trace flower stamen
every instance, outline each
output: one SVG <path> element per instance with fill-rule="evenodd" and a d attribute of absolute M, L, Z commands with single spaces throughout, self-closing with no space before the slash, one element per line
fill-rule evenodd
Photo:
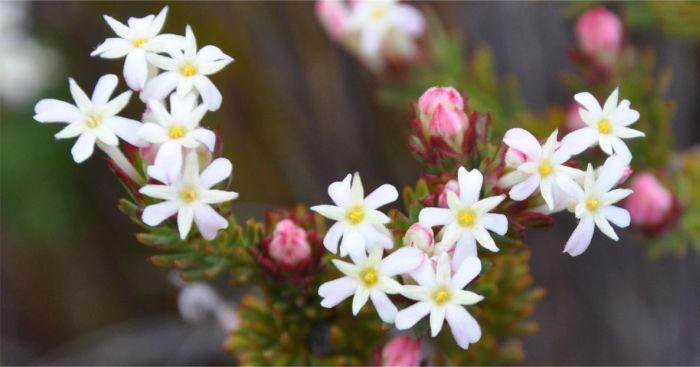
<path fill-rule="evenodd" d="M 86 119 L 86 125 L 90 128 L 95 128 L 100 126 L 101 125 L 103 120 L 101 115 L 93 113 L 93 114 L 88 115 Z"/>
<path fill-rule="evenodd" d="M 442 288 L 438 290 L 433 294 L 433 300 L 434 300 L 436 304 L 441 305 L 447 302 L 451 299 L 452 296 L 449 290 L 445 288 Z"/>
<path fill-rule="evenodd" d="M 180 197 L 183 202 L 187 203 L 191 203 L 198 199 L 198 193 L 196 189 L 192 187 L 186 187 L 180 191 Z"/>
<path fill-rule="evenodd" d="M 196 74 L 197 70 L 195 67 L 190 64 L 186 64 L 181 70 L 181 72 L 184 76 L 189 77 L 190 77 Z"/>
<path fill-rule="evenodd" d="M 599 201 L 593 198 L 589 198 L 586 202 L 586 207 L 591 211 L 593 211 L 597 209 L 600 205 Z"/>
<path fill-rule="evenodd" d="M 610 133 L 612 129 L 612 125 L 610 123 L 607 119 L 602 119 L 598 124 L 598 129 L 601 134 L 606 134 Z"/>
<path fill-rule="evenodd" d="M 168 134 L 171 139 L 177 139 L 183 137 L 185 134 L 185 130 L 183 127 L 179 126 L 173 126 L 175 127 L 171 127 Z"/>
<path fill-rule="evenodd" d="M 475 223 L 476 216 L 474 212 L 475 211 L 468 209 L 470 210 L 465 210 L 459 211 L 457 216 L 457 220 L 460 225 L 464 227 L 468 227 Z"/>
<path fill-rule="evenodd" d="M 365 270 L 361 276 L 361 278 L 365 286 L 369 287 L 377 283 L 379 278 L 375 269 L 373 268 L 369 268 Z"/>
<path fill-rule="evenodd" d="M 359 207 L 354 207 L 347 215 L 347 219 L 353 224 L 358 224 L 364 220 L 365 214 L 363 208 L 358 206 Z"/>
<path fill-rule="evenodd" d="M 552 168 L 551 164 L 547 161 L 544 161 L 539 165 L 538 170 L 540 176 L 545 177 L 552 173 Z"/>
<path fill-rule="evenodd" d="M 137 48 L 141 47 L 145 42 L 145 40 L 144 39 L 139 37 L 139 38 L 134 39 L 132 42 L 133 46 Z"/>

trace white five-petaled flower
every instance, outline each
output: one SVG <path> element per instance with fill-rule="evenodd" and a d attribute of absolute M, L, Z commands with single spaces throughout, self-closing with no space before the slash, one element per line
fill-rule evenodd
<path fill-rule="evenodd" d="M 425 21 L 422 14 L 415 8 L 409 5 L 401 4 L 394 0 L 370 0 L 356 2 L 350 14 L 345 23 L 346 30 L 358 36 L 359 50 L 361 57 L 371 68 L 380 69 L 383 65 L 383 61 L 385 57 L 397 56 L 401 58 L 413 58 L 417 52 L 416 39 L 422 34 L 425 27 Z"/>
<path fill-rule="evenodd" d="M 323 298 L 321 305 L 328 308 L 335 306 L 354 293 L 352 311 L 355 316 L 370 298 L 381 319 L 387 323 L 393 323 L 398 310 L 386 294 L 398 294 L 402 288 L 401 284 L 395 280 L 393 276 L 410 272 L 418 268 L 423 262 L 423 256 L 419 249 L 407 247 L 400 248 L 382 260 L 383 248 L 374 246 L 367 257 L 364 251 L 351 254 L 354 264 L 335 259 L 332 261 L 335 265 L 345 276 L 325 283 L 320 286 L 318 293 Z"/>
<path fill-rule="evenodd" d="M 571 154 L 578 154 L 597 143 L 606 154 L 610 155 L 614 153 L 626 158 L 631 158 L 631 152 L 622 139 L 641 137 L 646 136 L 643 132 L 627 127 L 638 120 L 640 116 L 639 112 L 630 108 L 630 100 L 623 100 L 618 105 L 618 88 L 616 88 L 608 98 L 602 108 L 593 95 L 587 92 L 578 93 L 573 97 L 583 108 L 579 109 L 580 117 L 587 126 L 572 132 L 563 138 L 562 143 L 566 145 Z"/>
<path fill-rule="evenodd" d="M 539 187 L 541 195 L 549 208 L 553 209 L 557 206 L 554 195 L 555 185 L 560 187 L 565 184 L 572 184 L 574 179 L 580 178 L 584 173 L 580 170 L 563 165 L 571 157 L 567 145 L 563 143 L 557 148 L 557 129 L 553 132 L 542 146 L 532 134 L 522 128 L 513 128 L 506 132 L 503 142 L 511 148 L 523 154 L 526 160 L 517 166 L 515 171 L 509 173 L 501 178 L 501 184 L 508 183 L 508 185 L 519 182 L 513 186 L 509 193 L 511 198 L 518 201 L 525 200 Z"/>
<path fill-rule="evenodd" d="M 343 240 L 340 244 L 340 255 L 344 256 L 349 252 L 360 252 L 377 245 L 384 248 L 388 249 L 393 247 L 393 241 L 390 234 L 386 232 L 384 225 L 390 222 L 390 217 L 375 209 L 398 199 L 398 192 L 395 187 L 389 184 L 382 185 L 365 198 L 362 184 L 359 174 L 355 173 L 354 177 L 349 173 L 343 181 L 333 182 L 328 189 L 328 194 L 336 205 L 319 205 L 311 207 L 311 209 L 328 218 L 337 221 L 328 231 L 324 239 L 324 245 L 331 253 L 337 253 L 341 235 Z"/>
<path fill-rule="evenodd" d="M 453 265 L 456 269 L 465 258 L 477 256 L 476 242 L 488 250 L 495 252 L 499 251 L 487 229 L 503 236 L 507 232 L 508 224 L 506 216 L 502 214 L 489 213 L 505 199 L 505 195 L 493 196 L 479 200 L 481 190 L 483 182 L 483 176 L 476 168 L 468 172 L 464 167 L 460 167 L 458 171 L 459 197 L 454 191 L 447 191 L 447 198 L 448 208 L 439 208 L 435 207 L 423 208 L 419 214 L 419 223 L 424 226 L 429 227 L 444 225 L 441 242 L 438 246 L 440 251 L 447 251 L 456 243 L 455 252 L 453 256 Z"/>
<path fill-rule="evenodd" d="M 410 273 L 419 285 L 404 285 L 401 295 L 418 302 L 398 312 L 395 319 L 396 328 L 401 330 L 410 328 L 429 313 L 431 333 L 434 338 L 441 331 L 445 318 L 448 323 L 455 339 L 460 347 L 467 349 L 469 344 L 477 342 L 481 336 L 481 330 L 477 322 L 462 305 L 474 304 L 481 301 L 483 297 L 475 293 L 462 289 L 481 272 L 481 264 L 478 258 L 472 257 L 465 259 L 453 275 L 451 272 L 450 259 L 445 252 L 439 258 L 436 269 L 433 269 L 432 262 L 426 261 L 416 270 Z"/>
<path fill-rule="evenodd" d="M 229 177 L 232 170 L 231 162 L 224 158 L 218 158 L 200 173 L 198 159 L 196 151 L 190 151 L 185 159 L 182 175 L 170 183 L 168 177 L 152 177 L 167 185 L 147 185 L 141 188 L 139 192 L 153 198 L 164 200 L 160 203 L 148 206 L 143 211 L 142 219 L 147 225 L 155 226 L 177 213 L 177 223 L 181 239 L 185 239 L 194 221 L 203 237 L 209 240 L 215 238 L 218 230 L 227 228 L 228 224 L 227 220 L 214 210 L 210 205 L 229 201 L 238 197 L 238 193 L 220 190 L 212 190 L 211 187 Z"/>
<path fill-rule="evenodd" d="M 578 184 L 568 185 L 563 187 L 576 201 L 575 214 L 580 221 L 567 243 L 564 250 L 572 256 L 577 256 L 584 252 L 589 246 L 596 226 L 606 235 L 616 241 L 619 239 L 609 221 L 622 228 L 629 226 L 630 222 L 630 215 L 628 211 L 622 208 L 612 205 L 630 195 L 633 190 L 625 189 L 612 189 L 619 181 L 625 171 L 626 163 L 626 158 L 614 155 L 608 158 L 600 170 L 597 180 L 595 171 L 590 164 L 585 175 L 583 189 Z"/>
<path fill-rule="evenodd" d="M 128 19 L 128 26 L 108 16 L 103 17 L 118 37 L 108 38 L 92 52 L 90 56 L 98 56 L 111 59 L 126 57 L 123 72 L 126 82 L 131 89 L 138 91 L 142 90 L 148 77 L 148 65 L 146 57 L 148 54 L 164 52 L 182 48 L 184 40 L 183 36 L 168 34 L 159 34 L 163 26 L 168 10 L 166 5 L 157 16 L 151 15 L 141 18 L 132 17 Z"/>
<path fill-rule="evenodd" d="M 153 54 L 147 55 L 148 62 L 165 71 L 148 81 L 141 95 L 141 100 L 146 101 L 153 99 L 162 100 L 174 90 L 182 96 L 190 92 L 194 87 L 202 97 L 203 102 L 207 104 L 210 111 L 218 110 L 221 104 L 222 97 L 220 92 L 207 76 L 217 72 L 234 60 L 222 52 L 218 47 L 210 45 L 205 46 L 198 51 L 195 37 L 190 27 L 187 25 L 183 51 L 177 50 L 169 50 L 170 57 Z"/>
<path fill-rule="evenodd" d="M 118 146 L 118 136 L 132 145 L 142 145 L 138 137 L 137 132 L 141 124 L 134 120 L 116 116 L 128 103 L 131 95 L 130 91 L 125 92 L 110 101 L 110 98 L 118 83 L 118 79 L 115 75 L 110 74 L 100 77 L 90 99 L 71 77 L 69 81 L 70 91 L 76 105 L 72 105 L 66 102 L 54 99 L 43 99 L 36 104 L 34 120 L 44 123 L 61 122 L 69 124 L 54 136 L 58 139 L 65 139 L 79 136 L 71 151 L 75 162 L 81 163 L 91 156 L 96 142 L 111 146 Z"/>
<path fill-rule="evenodd" d="M 139 130 L 139 137 L 153 144 L 160 144 L 155 160 L 157 166 L 159 162 L 169 162 L 172 171 L 178 172 L 182 164 L 182 148 L 195 149 L 203 145 L 210 151 L 213 151 L 216 139 L 215 133 L 198 125 L 209 107 L 205 104 L 197 105 L 197 98 L 195 94 L 190 93 L 183 97 L 173 93 L 170 97 L 170 114 L 160 102 L 153 100 L 149 101 L 149 105 L 153 118 L 157 123 L 145 122 Z M 150 174 L 154 166 L 148 168 Z"/>

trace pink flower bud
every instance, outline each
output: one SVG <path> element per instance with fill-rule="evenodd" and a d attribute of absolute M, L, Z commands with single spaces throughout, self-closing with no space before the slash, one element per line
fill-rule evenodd
<path fill-rule="evenodd" d="M 639 174 L 633 179 L 631 188 L 635 192 L 625 200 L 625 206 L 630 213 L 632 223 L 636 226 L 647 227 L 659 225 L 664 221 L 671 210 L 673 205 L 673 196 L 666 188 L 662 186 L 653 174 L 645 172 Z"/>
<path fill-rule="evenodd" d="M 612 12 L 603 7 L 598 7 L 583 14 L 577 22 L 575 28 L 580 50 L 586 55 L 605 65 L 610 65 L 615 61 L 622 48 L 623 31 L 624 31 L 622 23 L 618 17 Z"/>
<path fill-rule="evenodd" d="M 430 228 L 426 228 L 418 223 L 415 223 L 409 227 L 403 239 L 403 245 L 408 246 L 415 247 L 427 253 L 428 254 L 432 254 L 433 246 L 434 245 L 433 232 Z"/>
<path fill-rule="evenodd" d="M 567 108 L 566 112 L 566 116 L 565 129 L 568 131 L 573 131 L 587 126 L 580 116 L 579 109 L 579 105 L 575 103 L 571 103 Z"/>
<path fill-rule="evenodd" d="M 404 367 L 419 366 L 421 357 L 421 344 L 419 340 L 414 339 L 409 336 L 404 335 L 404 336 L 395 337 L 386 344 L 382 350 L 381 355 L 381 362 L 382 366 Z"/>
<path fill-rule="evenodd" d="M 452 191 L 459 195 L 459 185 L 457 181 L 455 180 L 449 180 L 445 185 L 443 189 L 443 190 L 438 197 L 438 206 L 443 208 L 447 208 L 448 207 L 447 198 L 447 193 L 448 191 Z"/>
<path fill-rule="evenodd" d="M 271 258 L 282 265 L 291 266 L 295 266 L 302 262 L 310 259 L 311 253 L 311 248 L 307 240 L 307 234 L 305 230 L 297 225 L 290 219 L 284 219 L 276 225 L 273 236 L 269 246 L 269 253 Z"/>
<path fill-rule="evenodd" d="M 345 26 L 348 15 L 348 10 L 344 4 L 339 0 L 317 0 L 315 8 L 316 17 L 321 23 L 331 38 L 338 40 L 344 36 L 345 32 Z"/>
<path fill-rule="evenodd" d="M 462 97 L 453 87 L 432 87 L 425 92 L 420 98 L 418 102 L 421 123 L 425 132 L 433 136 L 438 136 L 453 144 L 461 144 L 462 137 L 469 124 L 469 120 L 467 116 L 464 112 L 464 102 Z"/>

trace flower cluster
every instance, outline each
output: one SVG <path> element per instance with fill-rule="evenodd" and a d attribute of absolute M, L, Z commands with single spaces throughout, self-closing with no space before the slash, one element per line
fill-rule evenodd
<path fill-rule="evenodd" d="M 123 73 L 126 83 L 133 91 L 140 92 L 141 100 L 148 105 L 141 121 L 121 116 L 133 92 L 128 90 L 111 99 L 118 84 L 118 76 L 110 74 L 100 77 L 90 98 L 74 79 L 69 79 L 70 92 L 75 104 L 53 99 L 40 100 L 35 107 L 35 120 L 44 123 L 64 123 L 69 124 L 55 135 L 58 140 L 78 137 L 71 151 L 75 162 L 80 163 L 92 156 L 95 144 L 108 155 L 115 166 L 135 184 L 139 186 L 138 193 L 162 201 L 146 207 L 142 214 L 143 222 L 154 227 L 172 216 L 177 215 L 177 225 L 181 239 L 185 239 L 194 223 L 203 237 L 210 240 L 216 237 L 219 230 L 228 227 L 228 222 L 212 205 L 224 203 L 236 198 L 239 194 L 212 188 L 230 177 L 232 170 L 231 162 L 224 158 L 211 159 L 217 135 L 199 125 L 206 112 L 217 110 L 221 104 L 221 94 L 208 77 L 234 60 L 215 46 L 205 46 L 197 51 L 196 38 L 188 25 L 185 36 L 160 34 L 168 11 L 167 6 L 157 15 L 151 15 L 141 18 L 131 18 L 124 24 L 108 16 L 103 17 L 118 37 L 105 39 L 90 55 L 110 59 L 125 58 Z M 131 146 L 154 152 L 154 158 L 144 170 L 138 170 L 119 148 L 119 138 Z M 169 111 L 164 105 L 167 96 Z"/>
<path fill-rule="evenodd" d="M 425 27 L 425 20 L 422 14 L 412 6 L 401 4 L 396 0 L 362 0 L 354 1 L 334 0 L 316 0 L 316 13 L 318 18 L 331 38 L 337 41 L 358 57 L 366 66 L 375 71 L 380 71 L 385 68 L 388 62 L 415 60 L 419 54 L 418 39 L 423 34 Z"/>
<path fill-rule="evenodd" d="M 615 188 L 627 178 L 631 171 L 628 165 L 633 156 L 622 139 L 641 137 L 644 133 L 627 127 L 639 119 L 639 113 L 631 108 L 628 100 L 618 101 L 618 89 L 615 89 L 602 106 L 589 92 L 579 93 L 574 98 L 581 106 L 578 111 L 585 126 L 566 135 L 560 142 L 557 137 L 558 132 L 554 131 L 542 146 L 530 132 L 517 128 L 509 130 L 505 135 L 503 141 L 509 148 L 506 159 L 510 171 L 499 180 L 501 186 L 510 188 L 509 195 L 512 200 L 520 201 L 529 198 L 538 190 L 545 203 L 539 210 L 550 213 L 566 210 L 572 211 L 580 221 L 563 250 L 573 256 L 583 253 L 590 244 L 595 227 L 614 240 L 619 239 L 609 222 L 623 228 L 630 224 L 630 215 L 626 210 L 613 205 L 631 194 L 632 190 Z M 601 167 L 595 169 L 589 164 L 585 172 L 571 166 L 570 160 L 574 155 L 579 154 L 591 146 L 599 146 L 609 157 Z"/>

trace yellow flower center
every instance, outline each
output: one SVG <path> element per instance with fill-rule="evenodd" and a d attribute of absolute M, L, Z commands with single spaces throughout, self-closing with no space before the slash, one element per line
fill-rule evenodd
<path fill-rule="evenodd" d="M 190 64 L 187 64 L 182 68 L 181 72 L 184 76 L 189 77 L 194 75 L 197 71 L 195 67 Z"/>
<path fill-rule="evenodd" d="M 443 288 L 436 291 L 433 295 L 433 299 L 438 305 L 442 305 L 450 300 L 452 295 L 448 289 Z"/>
<path fill-rule="evenodd" d="M 545 177 L 552 173 L 552 168 L 551 164 L 547 161 L 544 161 L 539 165 L 538 170 L 540 176 Z"/>
<path fill-rule="evenodd" d="M 168 134 L 171 139 L 177 139 L 183 137 L 185 134 L 185 128 L 184 128 L 180 126 L 173 126 L 175 127 L 171 127 Z"/>
<path fill-rule="evenodd" d="M 134 47 L 138 48 L 142 46 L 145 42 L 146 41 L 142 38 L 137 38 L 132 41 Z"/>
<path fill-rule="evenodd" d="M 598 129 L 601 134 L 607 134 L 611 132 L 612 128 L 612 127 L 608 120 L 606 119 L 602 119 L 598 124 Z"/>
<path fill-rule="evenodd" d="M 367 287 L 371 286 L 377 283 L 379 278 L 375 269 L 371 268 L 368 268 L 362 273 L 361 278 L 364 283 Z"/>
<path fill-rule="evenodd" d="M 463 210 L 459 212 L 458 213 L 457 217 L 458 223 L 462 226 L 466 227 L 470 226 L 474 223 L 476 215 L 475 215 L 474 211 L 467 209 L 469 210 Z"/>
<path fill-rule="evenodd" d="M 198 194 L 195 188 L 191 187 L 184 187 L 180 192 L 180 197 L 182 201 L 186 203 L 190 203 L 194 201 L 198 198 Z"/>
<path fill-rule="evenodd" d="M 379 20 L 385 17 L 387 13 L 387 11 L 385 8 L 381 7 L 377 7 L 373 10 L 372 14 L 372 18 L 375 20 Z"/>
<path fill-rule="evenodd" d="M 594 211 L 595 210 L 600 206 L 599 201 L 593 198 L 591 198 L 586 201 L 586 206 L 590 211 Z"/>
<path fill-rule="evenodd" d="M 86 119 L 86 125 L 90 128 L 95 128 L 101 125 L 103 121 L 102 116 L 98 114 L 92 114 L 88 115 Z"/>
<path fill-rule="evenodd" d="M 353 224 L 359 224 L 364 219 L 365 215 L 363 208 L 358 206 L 359 207 L 352 208 L 354 209 L 347 213 L 347 219 Z"/>

